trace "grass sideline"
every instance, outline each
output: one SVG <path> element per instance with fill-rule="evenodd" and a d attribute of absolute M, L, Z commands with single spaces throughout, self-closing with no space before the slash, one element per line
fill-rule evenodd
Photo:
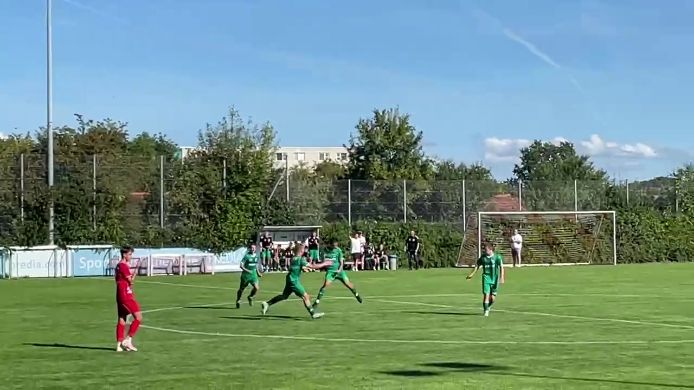
<path fill-rule="evenodd" d="M 320 306 L 327 316 L 312 321 L 296 298 L 273 307 L 266 317 L 259 316 L 260 302 L 282 289 L 284 274 L 270 274 L 260 280 L 263 289 L 255 307 L 232 308 L 239 275 L 139 278 L 134 289 L 145 313 L 143 327 L 137 337 L 138 353 L 114 353 L 115 289 L 112 279 L 40 279 L 0 280 L 0 344 L 5 378 L 2 388 L 103 389 L 118 387 L 157 389 L 547 389 L 694 388 L 694 284 L 691 280 L 694 264 L 653 264 L 641 265 L 508 269 L 506 282 L 489 319 L 481 317 L 480 280 L 464 281 L 465 270 L 453 269 L 416 271 L 349 273 L 366 302 L 358 304 L 342 286 L 333 285 Z M 312 295 L 318 291 L 322 274 L 304 274 L 304 283 Z"/>

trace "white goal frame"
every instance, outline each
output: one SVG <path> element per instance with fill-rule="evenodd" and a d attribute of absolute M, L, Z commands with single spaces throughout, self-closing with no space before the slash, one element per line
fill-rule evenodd
<path fill-rule="evenodd" d="M 617 236 L 616 211 L 534 211 L 536 212 L 530 211 L 482 211 L 477 214 L 478 243 L 478 257 L 481 257 L 482 253 L 482 216 L 503 216 L 507 215 L 524 216 L 542 215 L 571 216 L 589 215 L 611 215 L 612 219 L 613 259 L 612 265 L 617 265 Z M 521 265 L 519 260 L 519 266 Z"/>

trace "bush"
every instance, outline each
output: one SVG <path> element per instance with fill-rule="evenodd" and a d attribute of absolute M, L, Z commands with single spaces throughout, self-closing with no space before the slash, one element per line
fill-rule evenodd
<path fill-rule="evenodd" d="M 389 255 L 396 254 L 401 260 L 405 255 L 405 239 L 413 229 L 421 240 L 421 259 L 426 267 L 451 267 L 455 265 L 458 259 L 459 248 L 463 239 L 462 228 L 447 224 L 417 224 L 365 222 L 360 222 L 351 227 L 346 223 L 337 223 L 324 225 L 320 234 L 325 242 L 336 240 L 345 248 L 349 248 L 349 236 L 352 231 L 359 230 L 365 234 L 368 241 L 376 246 L 382 243 L 385 245 Z"/>

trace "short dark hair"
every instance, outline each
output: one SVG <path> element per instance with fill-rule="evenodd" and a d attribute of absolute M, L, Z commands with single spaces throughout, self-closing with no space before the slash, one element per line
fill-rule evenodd
<path fill-rule="evenodd" d="M 485 242 L 484 247 L 485 249 L 489 249 L 494 250 L 495 248 L 494 244 L 491 242 Z"/>
<path fill-rule="evenodd" d="M 132 246 L 127 245 L 123 246 L 122 246 L 120 250 L 121 257 L 124 257 L 126 254 L 135 252 L 134 251 L 134 249 Z"/>

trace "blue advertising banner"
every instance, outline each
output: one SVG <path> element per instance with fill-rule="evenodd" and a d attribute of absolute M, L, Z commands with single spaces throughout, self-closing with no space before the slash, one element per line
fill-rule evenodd
<path fill-rule="evenodd" d="M 78 249 L 70 249 L 71 252 L 73 276 L 103 276 L 107 275 L 107 268 L 112 257 L 117 259 L 118 255 L 116 251 L 111 248 L 82 248 Z"/>

